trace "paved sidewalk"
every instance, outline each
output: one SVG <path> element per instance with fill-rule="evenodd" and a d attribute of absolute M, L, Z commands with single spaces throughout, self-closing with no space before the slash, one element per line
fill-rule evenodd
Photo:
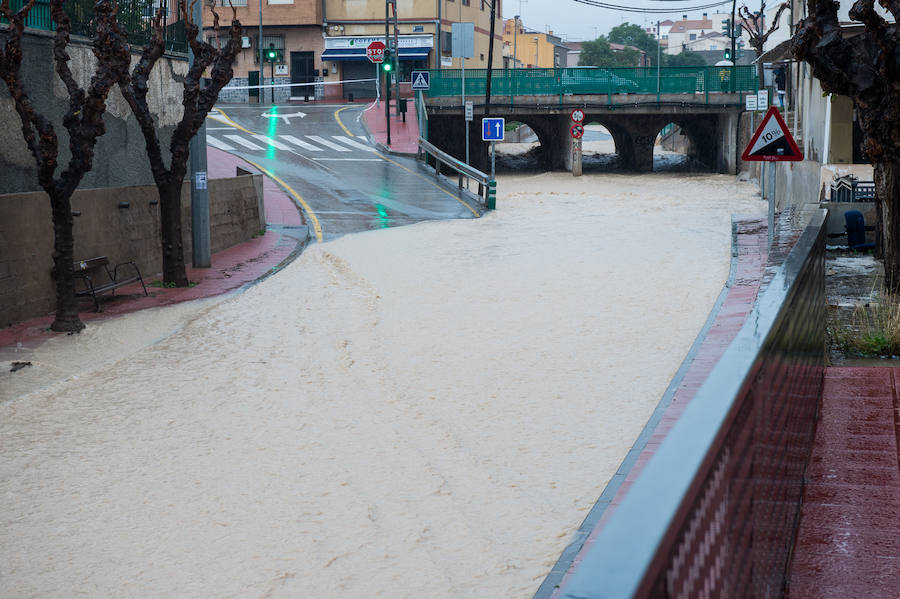
<path fill-rule="evenodd" d="M 390 128 L 391 136 L 391 144 L 387 144 L 387 120 L 385 116 L 385 107 L 383 101 L 374 103 L 364 111 L 364 123 L 377 144 L 387 151 L 398 154 L 415 155 L 418 150 L 418 144 L 419 130 L 414 100 L 410 98 L 408 102 L 408 108 L 404 124 L 402 116 L 396 116 L 396 101 L 391 102 Z"/>
<path fill-rule="evenodd" d="M 821 411 L 807 474 L 807 481 L 790 576 L 789 596 L 793 599 L 838 598 L 894 598 L 900 595 L 900 447 L 900 402 L 896 391 L 900 368 L 878 367 L 829 367 L 826 371 Z"/>
<path fill-rule="evenodd" d="M 309 232 L 302 214 L 290 198 L 268 177 L 264 176 L 264 195 L 265 219 L 268 229 L 266 234 L 211 255 L 211 268 L 186 267 L 188 280 L 196 283 L 193 287 L 172 289 L 151 286 L 152 282 L 161 280 L 161 274 L 144 275 L 149 297 L 144 295 L 139 283 L 118 289 L 115 296 L 104 296 L 101 300 L 102 313 L 95 313 L 90 298 L 80 302 L 80 317 L 85 322 L 94 322 L 143 309 L 220 295 L 257 281 L 276 271 L 300 251 L 309 238 Z M 47 330 L 54 317 L 50 314 L 0 330 L 0 354 L 4 348 L 33 349 L 48 339 L 60 334 Z M 237 157 L 212 147 L 207 148 L 209 178 L 234 177 L 238 166 L 255 173 L 259 170 Z"/>

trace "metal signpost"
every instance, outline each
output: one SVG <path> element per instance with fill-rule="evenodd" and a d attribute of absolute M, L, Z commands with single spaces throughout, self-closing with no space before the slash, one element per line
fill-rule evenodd
<path fill-rule="evenodd" d="M 376 89 L 376 99 L 380 99 L 380 64 L 383 62 L 385 49 L 386 47 L 383 41 L 373 41 L 366 47 L 366 55 L 369 61 L 375 65 L 376 75 L 375 79 Z"/>
<path fill-rule="evenodd" d="M 783 161 L 803 161 L 803 155 L 789 131 L 780 113 L 776 107 L 772 106 L 768 110 L 761 123 L 741 156 L 741 160 L 748 161 L 776 162 Z M 768 188 L 768 201 L 769 207 L 768 222 L 769 232 L 768 239 L 770 246 L 773 240 L 775 197 L 776 184 L 775 165 L 769 165 L 770 177 Z"/>
<path fill-rule="evenodd" d="M 192 234 L 192 263 L 194 267 L 207 268 L 211 266 L 211 254 L 209 200 L 208 190 L 206 124 L 204 118 L 203 123 L 195 135 L 190 141 L 189 150 L 189 155 L 191 178 Z M 203 3 L 195 3 L 192 16 L 194 23 L 202 23 Z M 189 65 L 193 65 L 196 57 L 193 52 L 189 50 Z"/>
<path fill-rule="evenodd" d="M 495 142 L 504 140 L 505 132 L 505 118 L 482 118 L 482 141 L 487 141 L 491 142 L 490 150 L 491 158 L 491 168 L 489 186 L 489 196 L 487 208 L 491 209 L 495 209 L 495 203 L 496 183 L 494 179 L 495 175 Z"/>
<path fill-rule="evenodd" d="M 461 59 L 461 95 L 464 106 L 465 104 L 466 91 L 465 86 L 465 59 L 470 58 L 474 56 L 474 23 L 462 23 L 458 22 L 451 25 L 451 56 L 456 57 Z M 465 123 L 466 159 L 466 164 L 469 164 L 469 130 L 468 119 Z"/>

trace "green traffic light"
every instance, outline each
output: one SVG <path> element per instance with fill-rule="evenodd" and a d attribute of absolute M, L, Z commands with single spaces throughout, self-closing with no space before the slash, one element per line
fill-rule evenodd
<path fill-rule="evenodd" d="M 386 71 L 391 71 L 392 67 L 392 65 L 390 62 L 387 62 L 383 63 L 383 70 Z"/>

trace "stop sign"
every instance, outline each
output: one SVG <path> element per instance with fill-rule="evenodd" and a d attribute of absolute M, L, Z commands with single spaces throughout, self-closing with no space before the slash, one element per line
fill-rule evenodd
<path fill-rule="evenodd" d="M 384 52 L 386 47 L 384 43 L 380 41 L 373 41 L 367 46 L 366 55 L 369 60 L 374 63 L 382 63 L 384 58 Z"/>

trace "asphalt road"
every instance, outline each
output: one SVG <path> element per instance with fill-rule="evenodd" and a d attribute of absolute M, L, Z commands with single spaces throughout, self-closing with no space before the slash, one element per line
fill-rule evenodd
<path fill-rule="evenodd" d="M 258 106 L 221 106 L 207 119 L 207 143 L 247 160 L 274 178 L 302 208 L 319 242 L 354 232 L 405 225 L 421 221 L 478 217 L 483 210 L 472 195 L 458 193 L 456 188 L 437 179 L 419 166 L 414 158 L 391 155 L 378 151 L 369 141 L 361 117 L 365 105 L 318 105 Z"/>

